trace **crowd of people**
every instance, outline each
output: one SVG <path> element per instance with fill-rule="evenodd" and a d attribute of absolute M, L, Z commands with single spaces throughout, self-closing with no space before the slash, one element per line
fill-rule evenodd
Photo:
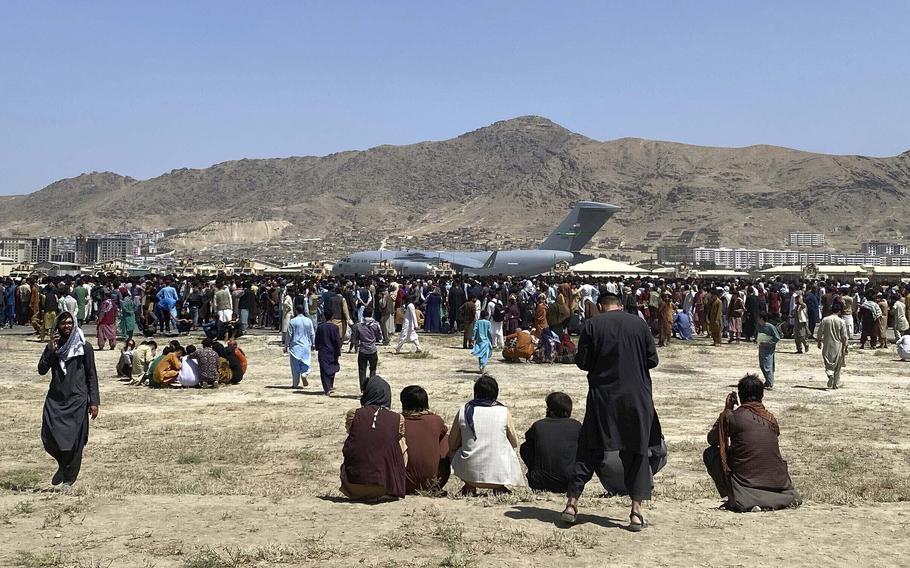
<path fill-rule="evenodd" d="M 483 489 L 501 493 L 516 485 L 568 494 L 562 520 L 574 523 L 583 486 L 596 474 L 608 493 L 631 496 L 630 530 L 648 526 L 641 508 L 652 492 L 653 478 L 666 461 L 667 450 L 651 396 L 650 369 L 658 364 L 658 348 L 702 334 L 714 344 L 756 342 L 763 378 L 744 376 L 709 435 L 704 465 L 731 510 L 771 509 L 800 503 L 778 448 L 779 424 L 762 405 L 763 393 L 774 389 L 775 346 L 791 337 L 798 353 L 807 353 L 812 342 L 820 349 L 830 388 L 839 388 L 848 347 L 858 335 L 859 348 L 887 348 L 889 323 L 901 359 L 910 360 L 910 336 L 906 310 L 910 290 L 903 285 L 842 283 L 827 281 L 657 279 L 653 278 L 398 278 L 386 277 L 283 279 L 248 276 L 223 276 L 210 280 L 152 275 L 139 278 L 97 277 L 7 280 L 0 291 L 5 324 L 31 325 L 40 340 L 51 337 L 38 370 L 53 373 L 52 392 L 70 368 L 83 386 L 69 394 L 84 401 L 77 412 L 96 417 L 99 403 L 94 359 L 80 327 L 95 322 L 99 350 L 123 344 L 116 371 L 126 381 L 158 387 L 204 387 L 241 382 L 248 362 L 238 340 L 257 328 L 280 332 L 294 387 L 306 386 L 315 351 L 324 393 L 332 395 L 342 353 L 356 351 L 361 406 L 347 414 L 341 492 L 355 499 L 375 499 L 442 490 L 452 473 L 463 482 L 462 493 L 470 496 Z M 481 375 L 472 398 L 454 416 L 450 428 L 429 407 L 427 391 L 415 384 L 401 391 L 401 414 L 391 411 L 391 386 L 376 374 L 380 347 L 394 344 L 398 353 L 410 342 L 421 352 L 421 333 L 461 334 L 463 348 L 476 357 Z M 583 423 L 571 419 L 572 399 L 554 392 L 546 400 L 546 417 L 532 425 L 521 444 L 508 410 L 498 399 L 498 384 L 486 373 L 497 350 L 505 362 L 573 363 L 588 373 L 589 391 Z M 47 402 L 43 432 L 45 446 L 61 465 L 55 481 L 72 486 L 89 425 Z M 200 329 L 204 335 L 200 345 L 182 345 L 177 337 Z M 155 337 L 168 335 L 161 352 Z"/>
<path fill-rule="evenodd" d="M 598 297 L 600 315 L 590 319 L 582 329 L 575 363 L 588 374 L 589 389 L 583 423 L 572 419 L 572 399 L 562 391 L 547 395 L 545 417 L 533 423 L 520 443 L 509 409 L 500 400 L 496 379 L 483 373 L 474 384 L 474 397 L 458 409 L 448 430 L 442 417 L 430 411 L 427 391 L 418 385 L 407 386 L 400 392 L 401 414 L 391 410 L 392 388 L 381 376 L 370 375 L 363 391 L 360 407 L 347 412 L 345 423 L 348 434 L 342 451 L 341 492 L 352 499 L 375 501 L 387 498 L 402 498 L 411 493 L 439 493 L 453 474 L 462 481 L 461 495 L 471 496 L 484 489 L 499 494 L 524 485 L 536 490 L 566 493 L 568 500 L 560 519 L 571 524 L 577 520 L 579 497 L 595 473 L 608 494 L 631 497 L 629 530 L 640 531 L 648 526 L 641 505 L 651 497 L 655 476 L 666 463 L 668 452 L 652 396 L 649 370 L 658 365 L 658 354 L 652 333 L 640 317 L 623 312 L 621 298 L 608 292 Z M 779 509 L 801 505 L 801 497 L 792 484 L 778 445 L 780 429 L 776 418 L 762 404 L 765 385 L 754 373 L 740 379 L 737 392 L 728 395 L 723 412 L 708 433 L 704 460 L 707 473 L 715 483 L 726 509 L 738 512 Z"/>

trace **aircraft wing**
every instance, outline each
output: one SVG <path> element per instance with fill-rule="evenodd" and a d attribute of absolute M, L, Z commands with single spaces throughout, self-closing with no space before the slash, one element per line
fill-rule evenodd
<path fill-rule="evenodd" d="M 441 260 L 459 267 L 476 269 L 483 268 L 491 259 L 495 259 L 495 252 L 485 257 L 480 257 L 479 253 L 471 253 L 455 251 L 423 251 L 425 252 L 410 254 L 400 258 L 413 261 L 430 262 Z M 486 255 L 488 253 L 480 253 Z"/>

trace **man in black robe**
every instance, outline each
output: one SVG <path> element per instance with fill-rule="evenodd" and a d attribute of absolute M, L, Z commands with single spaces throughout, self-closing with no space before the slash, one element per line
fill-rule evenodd
<path fill-rule="evenodd" d="M 51 370 L 51 380 L 44 406 L 41 435 L 45 450 L 58 461 L 58 470 L 51 479 L 54 486 L 63 483 L 63 492 L 69 493 L 80 471 L 83 451 L 88 439 L 89 417 L 96 419 L 100 402 L 98 383 L 92 346 L 87 343 L 81 330 L 76 328 L 72 315 L 64 311 L 56 320 L 51 331 L 51 338 L 38 363 L 39 374 L 44 375 Z"/>
<path fill-rule="evenodd" d="M 448 314 L 452 332 L 463 329 L 463 322 L 460 315 L 462 306 L 466 301 L 467 297 L 461 281 L 455 280 L 448 295 Z"/>
<path fill-rule="evenodd" d="M 606 451 L 617 450 L 623 467 L 624 482 L 632 501 L 629 530 L 638 531 L 647 526 L 641 512 L 642 501 L 651 498 L 652 482 L 648 458 L 649 446 L 660 444 L 661 430 L 653 402 L 650 370 L 658 365 L 658 356 L 650 328 L 641 318 L 624 312 L 619 298 L 613 294 L 601 294 L 597 300 L 603 313 L 586 320 L 580 336 L 575 360 L 578 367 L 586 371 L 589 385 L 585 415 L 580 433 L 574 475 L 567 492 L 568 502 L 562 516 L 563 521 L 574 523 L 577 515 L 577 502 L 587 482 L 592 478 Z"/>

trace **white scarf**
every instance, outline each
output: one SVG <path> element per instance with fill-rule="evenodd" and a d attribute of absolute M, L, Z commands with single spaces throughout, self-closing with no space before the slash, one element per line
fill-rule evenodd
<path fill-rule="evenodd" d="M 57 349 L 58 359 L 63 374 L 66 375 L 66 362 L 75 357 L 79 357 L 84 355 L 85 338 L 82 330 L 75 326 L 66 343 Z"/>

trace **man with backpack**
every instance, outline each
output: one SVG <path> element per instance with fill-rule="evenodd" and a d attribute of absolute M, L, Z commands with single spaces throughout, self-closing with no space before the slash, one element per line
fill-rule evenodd
<path fill-rule="evenodd" d="M 492 291 L 487 306 L 487 311 L 490 315 L 491 325 L 491 330 L 493 338 L 492 347 L 495 349 L 504 347 L 503 323 L 505 319 L 506 312 L 502 302 Z"/>

